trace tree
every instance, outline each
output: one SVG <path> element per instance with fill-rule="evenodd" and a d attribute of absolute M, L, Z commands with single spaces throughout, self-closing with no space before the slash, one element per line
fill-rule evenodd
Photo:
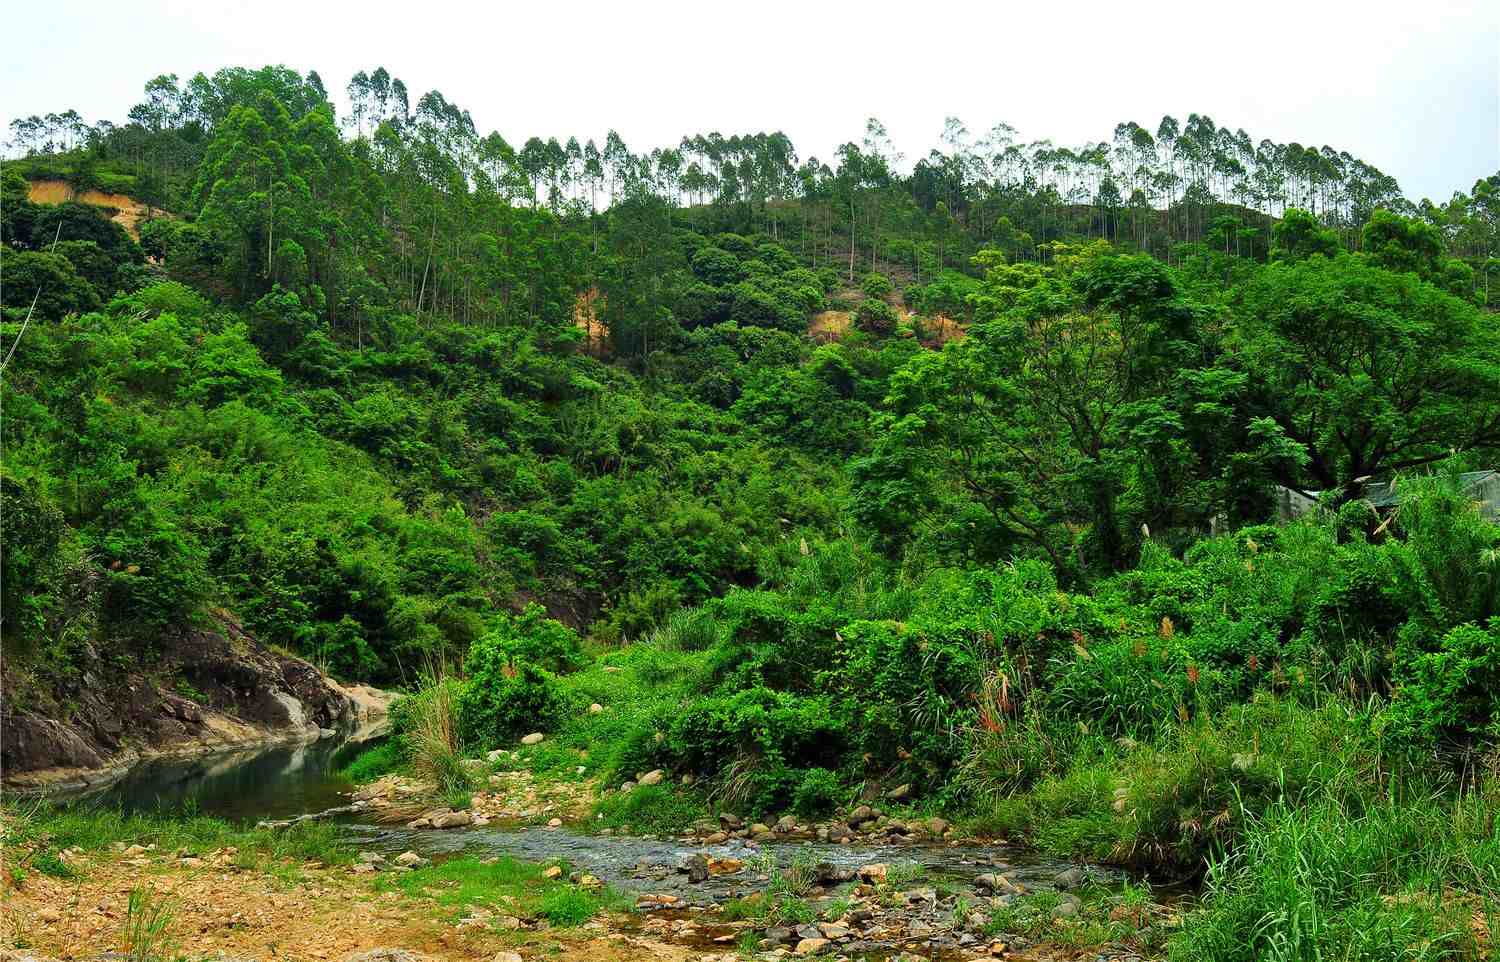
<path fill-rule="evenodd" d="M 1278 480 L 1292 488 L 1334 490 L 1342 500 L 1358 495 L 1363 481 L 1439 461 L 1454 451 L 1500 447 L 1500 331 L 1469 304 L 1409 274 L 1396 274 L 1347 253 L 1332 260 L 1321 258 L 1269 265 L 1238 294 L 1234 308 L 1238 323 L 1229 345 L 1256 387 L 1255 413 L 1272 419 L 1308 453 L 1306 471 L 1282 470 Z"/>

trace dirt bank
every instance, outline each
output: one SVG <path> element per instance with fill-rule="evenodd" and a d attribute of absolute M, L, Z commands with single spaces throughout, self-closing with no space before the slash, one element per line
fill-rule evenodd
<path fill-rule="evenodd" d="M 138 227 L 140 222 L 151 217 L 168 216 L 165 212 L 148 206 L 126 195 L 91 189 L 78 192 L 66 180 L 33 180 L 29 184 L 28 199 L 34 204 L 58 204 L 73 201 L 112 209 L 111 220 L 119 224 L 134 238 L 139 239 Z"/>

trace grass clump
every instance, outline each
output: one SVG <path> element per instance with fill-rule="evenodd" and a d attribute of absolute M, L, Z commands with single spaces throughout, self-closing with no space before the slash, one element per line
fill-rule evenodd
<path fill-rule="evenodd" d="M 458 704 L 463 686 L 456 680 L 437 677 L 399 703 L 393 723 L 399 735 L 411 768 L 415 774 L 434 783 L 444 796 L 461 796 L 473 788 L 473 778 L 464 764 L 463 747 L 459 729 Z"/>
<path fill-rule="evenodd" d="M 363 750 L 339 771 L 343 777 L 357 784 L 366 784 L 403 767 L 405 758 L 401 745 L 396 740 L 388 740 L 376 746 Z"/>
<path fill-rule="evenodd" d="M 167 931 L 175 914 L 171 903 L 155 896 L 148 888 L 136 887 L 129 893 L 122 935 L 123 956 L 129 962 L 161 962 L 173 956 L 173 945 Z"/>
<path fill-rule="evenodd" d="M 708 810 L 700 795 L 687 791 L 676 791 L 664 785 L 647 785 L 637 787 L 629 792 L 610 795 L 600 800 L 595 808 L 595 821 L 598 826 L 638 834 L 673 835 L 687 832 L 696 821 L 707 817 Z"/>
<path fill-rule="evenodd" d="M 376 885 L 383 890 L 399 892 L 412 898 L 429 898 L 460 916 L 475 907 L 500 908 L 528 916 L 545 918 L 553 925 L 567 927 L 581 925 L 603 910 L 620 908 L 625 904 L 621 896 L 607 888 L 588 888 L 544 876 L 545 867 L 504 856 L 495 859 L 455 858 L 396 876 L 381 877 Z"/>

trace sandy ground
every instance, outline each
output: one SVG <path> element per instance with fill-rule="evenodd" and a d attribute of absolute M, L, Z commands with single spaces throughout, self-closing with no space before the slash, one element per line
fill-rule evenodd
<path fill-rule="evenodd" d="M 90 959 L 119 949 L 131 889 L 144 886 L 173 906 L 168 933 L 177 955 L 193 958 L 220 955 L 242 960 L 336 961 L 377 948 L 401 948 L 433 960 L 492 960 L 500 951 L 515 951 L 524 959 L 561 958 L 600 962 L 633 959 L 694 960 L 721 958 L 617 931 L 608 923 L 594 922 L 577 931 L 506 933 L 448 918 L 448 912 L 425 900 L 376 891 L 367 879 L 349 875 L 347 869 L 306 864 L 281 874 L 236 868 L 229 859 L 206 858 L 202 866 L 184 867 L 171 857 L 126 859 L 114 853 L 79 857 L 80 879 L 63 881 L 31 872 L 18 887 L 8 872 L 0 886 L 0 946 L 58 960 Z"/>

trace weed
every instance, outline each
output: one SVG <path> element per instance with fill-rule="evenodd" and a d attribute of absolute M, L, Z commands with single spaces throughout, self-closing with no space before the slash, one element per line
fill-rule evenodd
<path fill-rule="evenodd" d="M 135 887 L 129 893 L 122 937 L 123 949 L 128 962 L 161 962 L 170 957 L 171 945 L 167 930 L 174 916 L 173 909 L 167 901 L 157 898 L 145 887 Z"/>

